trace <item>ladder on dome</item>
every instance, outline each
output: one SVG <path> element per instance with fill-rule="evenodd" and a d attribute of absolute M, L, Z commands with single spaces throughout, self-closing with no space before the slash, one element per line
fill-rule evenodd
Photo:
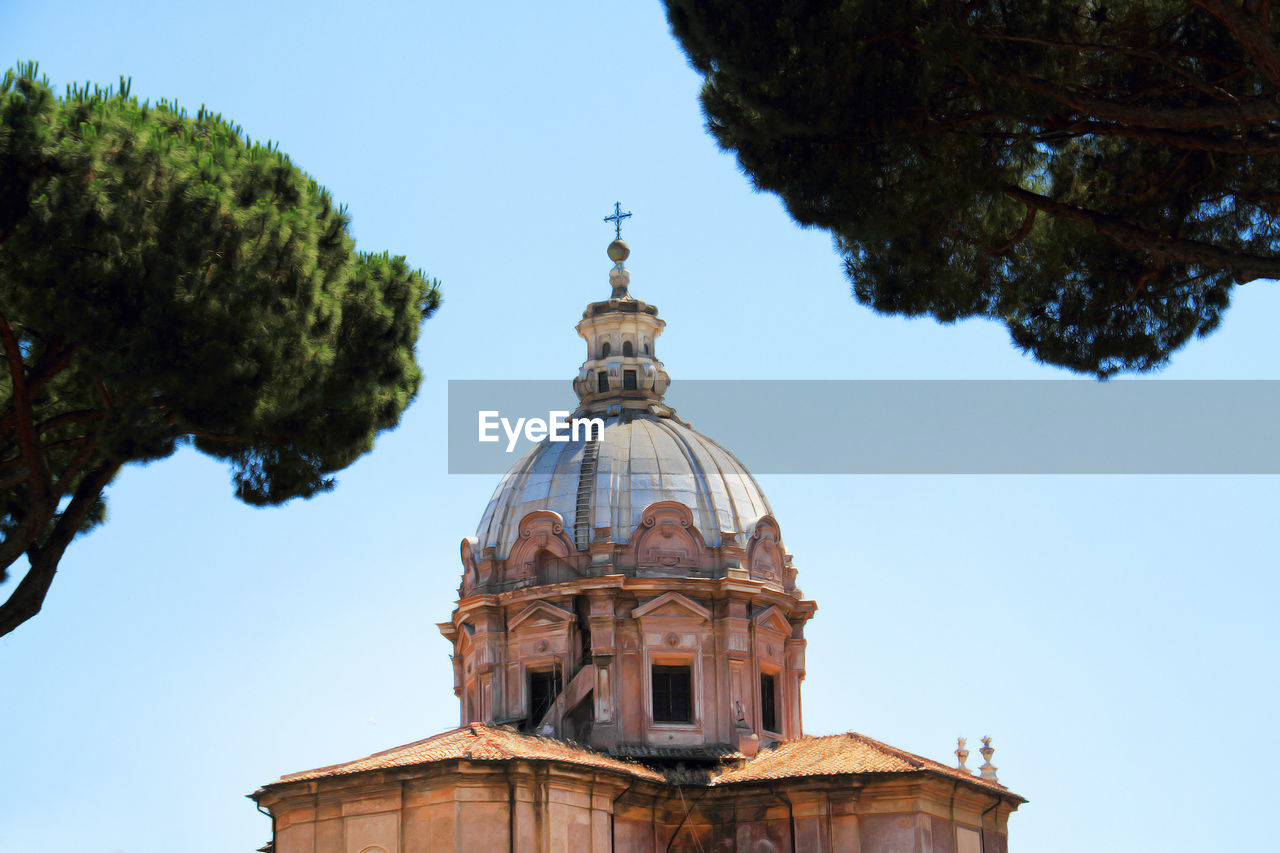
<path fill-rule="evenodd" d="M 582 551 L 588 550 L 591 540 L 592 525 L 591 512 L 591 502 L 596 474 L 599 450 L 599 440 L 589 437 L 584 446 L 577 493 L 574 524 L 574 537 L 577 550 Z"/>

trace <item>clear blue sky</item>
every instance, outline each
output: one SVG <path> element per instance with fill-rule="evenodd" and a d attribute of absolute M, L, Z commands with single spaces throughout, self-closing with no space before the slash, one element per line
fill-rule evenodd
<path fill-rule="evenodd" d="M 253 850 L 269 838 L 269 822 L 242 796 L 283 773 L 367 755 L 456 725 L 447 645 L 434 626 L 449 616 L 459 574 L 458 541 L 473 532 L 497 477 L 445 474 L 445 381 L 451 378 L 571 379 L 585 353 L 572 328 L 586 302 L 607 294 L 606 215 L 616 198 L 636 214 L 627 225 L 633 293 L 658 305 L 668 324 L 661 355 L 673 378 L 1052 378 L 1060 375 L 1017 354 L 1000 327 L 976 321 L 955 326 L 879 317 L 853 303 L 826 234 L 796 229 L 773 197 L 757 194 L 702 130 L 695 76 L 670 38 L 659 3 L 84 3 L 0 1 L 0 57 L 36 60 L 56 83 L 132 76 L 135 94 L 212 107 L 281 146 L 349 206 L 361 247 L 402 253 L 444 282 L 445 306 L 424 328 L 419 355 L 428 380 L 402 426 L 344 475 L 336 493 L 274 510 L 252 510 L 233 501 L 226 470 L 192 452 L 123 473 L 110 491 L 111 521 L 70 548 L 43 613 L 0 644 L 0 849 L 4 853 L 206 853 Z M 1010 822 L 1014 851 L 1252 850 L 1271 829 L 1274 740 L 1277 477 L 787 477 L 761 478 L 818 614 L 810 626 L 804 721 L 811 734 L 853 730 L 946 761 L 957 735 L 993 735 L 1001 780 L 1031 800 Z M 1272 282 L 1241 288 L 1220 332 L 1178 355 L 1166 378 L 1278 378 L 1280 292 Z"/>

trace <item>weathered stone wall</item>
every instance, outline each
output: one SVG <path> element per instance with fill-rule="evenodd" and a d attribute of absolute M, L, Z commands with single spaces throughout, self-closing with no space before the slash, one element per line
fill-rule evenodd
<path fill-rule="evenodd" d="M 575 739 L 601 749 L 619 746 L 695 748 L 711 745 L 738 748 L 745 736 L 760 744 L 802 736 L 800 691 L 805 672 L 804 626 L 815 606 L 753 578 L 630 578 L 619 575 L 465 598 L 442 630 L 454 645 L 455 689 L 461 700 L 461 724 L 523 721 L 534 728 L 528 686 L 531 672 L 557 673 L 563 691 L 548 720 L 555 736 Z M 689 666 L 693 681 L 693 719 L 687 723 L 656 723 L 651 713 L 650 674 L 653 665 Z M 762 719 L 761 674 L 775 678 L 775 730 L 765 729 Z M 587 679 L 576 693 L 569 689 L 574 678 L 588 668 Z"/>
<path fill-rule="evenodd" d="M 709 851 L 745 853 L 973 853 L 983 850 L 978 827 L 985 825 L 985 853 L 1007 853 L 1007 818 L 1015 804 L 1003 801 L 992 810 L 993 798 L 931 777 L 873 780 L 844 777 L 716 787 L 661 785 L 610 772 L 581 769 L 537 761 L 463 762 L 299 783 L 264 792 L 259 799 L 274 816 L 276 853 L 411 853 L 528 851 L 532 853 L 647 853 Z"/>

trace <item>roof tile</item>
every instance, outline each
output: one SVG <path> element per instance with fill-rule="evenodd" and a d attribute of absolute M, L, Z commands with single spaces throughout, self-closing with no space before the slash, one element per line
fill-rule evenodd
<path fill-rule="evenodd" d="M 543 760 L 613 771 L 656 782 L 664 782 L 664 773 L 633 761 L 623 760 L 579 745 L 517 732 L 511 728 L 473 724 L 353 761 L 286 775 L 269 786 L 462 759 L 476 761 Z M 740 753 L 725 755 L 726 764 L 702 777 L 715 786 L 806 777 L 862 774 L 929 773 L 938 774 L 1021 799 L 998 784 L 932 760 L 893 747 L 860 734 L 851 732 L 829 736 L 807 737 L 777 743 L 749 760 L 740 760 Z"/>
<path fill-rule="evenodd" d="M 750 760 L 731 766 L 713 779 L 713 785 L 792 778 L 834 775 L 930 772 L 958 779 L 1007 794 L 1007 789 L 1000 785 L 930 759 L 904 751 L 857 733 L 849 732 L 830 736 L 808 737 L 779 742 L 771 748 L 763 750 Z"/>
<path fill-rule="evenodd" d="M 390 749 L 353 761 L 285 775 L 272 785 L 346 775 L 369 771 L 393 769 L 461 759 L 480 761 L 506 761 L 520 759 L 541 759 L 621 772 L 637 777 L 661 781 L 662 775 L 642 765 L 613 758 L 580 746 L 533 735 L 518 733 L 510 729 L 473 723 L 423 740 Z"/>

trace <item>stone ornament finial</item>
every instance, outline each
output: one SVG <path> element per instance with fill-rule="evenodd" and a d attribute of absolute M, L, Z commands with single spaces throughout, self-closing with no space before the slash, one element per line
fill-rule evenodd
<path fill-rule="evenodd" d="M 626 243 L 619 239 L 610 244 L 608 251 L 610 258 L 616 262 L 608 275 L 612 289 L 611 299 L 631 299 L 628 289 L 631 275 L 624 265 L 625 259 L 629 256 L 630 250 Z"/>
<path fill-rule="evenodd" d="M 991 763 L 991 758 L 995 750 L 991 745 L 991 738 L 985 735 L 982 739 L 983 746 L 980 751 L 984 759 L 984 764 L 979 768 L 981 778 L 994 783 L 998 782 L 997 771 L 998 768 Z"/>
<path fill-rule="evenodd" d="M 630 276 L 624 265 L 630 251 L 628 245 L 621 238 L 621 227 L 624 220 L 632 216 L 631 212 L 622 212 L 620 202 L 615 202 L 615 209 L 612 215 L 604 217 L 603 221 L 615 224 L 615 240 L 608 246 L 607 253 L 610 259 L 616 263 L 610 273 L 610 282 L 613 289 L 611 299 L 626 299 L 630 298 L 627 288 L 629 284 Z"/>
<path fill-rule="evenodd" d="M 958 737 L 957 742 L 957 748 L 955 751 L 958 761 L 957 769 L 967 774 L 971 774 L 972 770 L 966 766 L 966 761 L 971 752 L 966 747 L 966 738 L 962 737 Z"/>

